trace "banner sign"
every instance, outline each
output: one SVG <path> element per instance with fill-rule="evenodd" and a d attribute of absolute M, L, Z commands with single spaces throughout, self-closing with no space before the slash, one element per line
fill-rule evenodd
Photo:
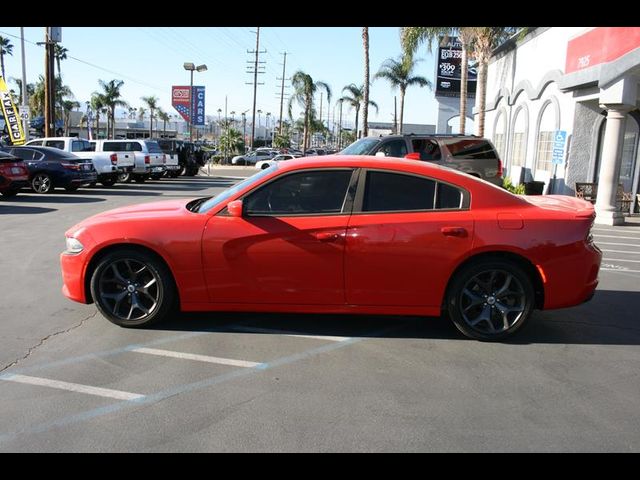
<path fill-rule="evenodd" d="M 172 106 L 178 111 L 185 121 L 190 122 L 190 118 L 191 110 L 190 106 L 191 102 L 190 86 L 172 86 Z"/>
<path fill-rule="evenodd" d="M 448 37 L 448 42 L 444 45 L 442 36 L 438 50 L 435 96 L 460 96 L 462 55 L 462 46 L 457 37 Z M 476 92 L 477 74 L 475 63 L 470 62 L 467 71 L 468 76 L 467 83 L 467 97 L 474 97 Z"/>
<path fill-rule="evenodd" d="M 26 140 L 21 121 L 18 111 L 11 97 L 11 95 L 3 78 L 0 76 L 0 102 L 6 125 L 12 145 L 23 145 Z"/>
<path fill-rule="evenodd" d="M 205 86 L 193 86 L 193 110 L 194 114 L 193 123 L 194 126 L 205 126 Z"/>

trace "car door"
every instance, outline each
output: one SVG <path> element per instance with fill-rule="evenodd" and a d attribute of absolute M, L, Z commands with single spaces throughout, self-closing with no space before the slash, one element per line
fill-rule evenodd
<path fill-rule="evenodd" d="M 345 255 L 345 286 L 347 303 L 355 305 L 406 306 L 438 306 L 453 267 L 472 245 L 474 224 L 469 207 L 469 195 L 464 189 L 423 176 L 371 169 L 361 173 L 354 207 L 347 231 Z"/>
<path fill-rule="evenodd" d="M 210 219 L 203 234 L 203 261 L 205 276 L 211 301 L 217 303 L 240 303 L 314 305 L 318 304 L 341 305 L 345 304 L 343 267 L 344 255 L 344 238 L 353 200 L 357 171 L 348 168 L 310 170 L 290 173 L 280 176 L 243 197 L 243 217 L 226 216 L 226 209 Z"/>

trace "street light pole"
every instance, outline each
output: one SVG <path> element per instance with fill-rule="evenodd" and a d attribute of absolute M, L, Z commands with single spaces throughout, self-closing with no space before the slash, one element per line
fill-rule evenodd
<path fill-rule="evenodd" d="M 185 70 L 190 71 L 190 92 L 189 99 L 190 97 L 189 120 L 189 139 L 191 143 L 193 140 L 193 117 L 194 109 L 193 86 L 193 75 L 194 71 L 203 72 L 207 70 L 206 64 L 203 64 L 196 67 L 194 63 L 189 62 L 185 62 L 183 66 Z"/>

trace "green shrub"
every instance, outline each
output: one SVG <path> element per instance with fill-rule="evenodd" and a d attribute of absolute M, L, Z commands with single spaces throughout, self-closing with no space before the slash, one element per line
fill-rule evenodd
<path fill-rule="evenodd" d="M 510 192 L 515 194 L 522 195 L 525 193 L 525 189 L 524 184 L 522 184 L 514 185 L 511 181 L 508 177 L 503 179 L 503 188 L 504 188 Z"/>

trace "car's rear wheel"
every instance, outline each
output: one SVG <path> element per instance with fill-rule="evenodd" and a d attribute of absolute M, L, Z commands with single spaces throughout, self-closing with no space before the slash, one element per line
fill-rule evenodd
<path fill-rule="evenodd" d="M 52 180 L 49 175 L 42 173 L 34 175 L 31 181 L 31 185 L 33 189 L 36 193 L 45 194 L 50 193 L 54 189 Z"/>
<path fill-rule="evenodd" d="M 116 183 L 117 179 L 117 177 L 109 177 L 109 178 L 102 179 L 100 183 L 104 186 L 106 187 L 110 187 L 112 186 Z"/>
<path fill-rule="evenodd" d="M 8 190 L 4 190 L 1 192 L 2 196 L 6 197 L 7 198 L 16 197 L 14 196 L 18 195 L 19 191 L 18 189 L 6 189 Z"/>
<path fill-rule="evenodd" d="M 117 179 L 118 182 L 121 183 L 126 183 L 130 182 L 131 178 L 131 174 L 129 172 L 125 172 L 123 173 L 119 173 Z"/>
<path fill-rule="evenodd" d="M 529 320 L 535 304 L 535 293 L 531 278 L 515 262 L 499 259 L 477 261 L 467 266 L 457 273 L 450 286 L 447 296 L 447 309 L 450 317 L 458 329 L 467 336 L 478 340 L 495 341 L 504 339 L 522 328 Z"/>
<path fill-rule="evenodd" d="M 151 254 L 141 251 L 129 249 L 123 249 L 108 254 L 98 264 L 91 278 L 90 286 L 92 296 L 100 313 L 113 323 L 125 327 L 142 327 L 165 319 L 174 305 L 175 289 L 171 275 L 166 266 Z"/>

